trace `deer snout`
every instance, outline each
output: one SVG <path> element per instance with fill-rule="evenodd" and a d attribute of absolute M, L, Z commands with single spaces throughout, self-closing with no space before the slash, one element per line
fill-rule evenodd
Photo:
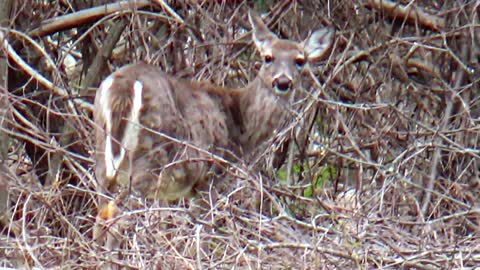
<path fill-rule="evenodd" d="M 281 75 L 279 76 L 274 78 L 273 83 L 272 81 L 272 86 L 275 90 L 276 91 L 280 93 L 285 93 L 292 88 L 292 79 L 285 75 Z"/>

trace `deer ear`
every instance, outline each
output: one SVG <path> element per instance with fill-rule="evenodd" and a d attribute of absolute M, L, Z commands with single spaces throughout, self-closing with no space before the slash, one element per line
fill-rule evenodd
<path fill-rule="evenodd" d="M 319 60 L 325 56 L 329 52 L 334 40 L 335 32 L 334 28 L 328 27 L 316 31 L 311 34 L 303 43 L 304 49 L 309 61 L 314 61 Z"/>
<path fill-rule="evenodd" d="M 277 39 L 277 36 L 271 32 L 262 20 L 256 13 L 254 10 L 250 10 L 248 15 L 250 23 L 252 27 L 252 38 L 258 50 L 263 54 L 266 52 L 267 48 L 269 48 L 272 42 Z"/>

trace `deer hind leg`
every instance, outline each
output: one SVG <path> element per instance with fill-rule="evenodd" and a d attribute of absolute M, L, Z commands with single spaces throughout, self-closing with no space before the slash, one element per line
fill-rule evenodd
<path fill-rule="evenodd" d="M 93 238 L 96 243 L 100 246 L 109 251 L 110 255 L 108 259 L 120 261 L 121 257 L 120 256 L 121 245 L 123 238 L 124 232 L 124 228 L 120 222 L 119 216 L 121 212 L 117 205 L 116 205 L 115 201 L 111 201 L 101 207 L 98 212 L 93 230 Z M 100 267 L 103 269 L 119 269 L 114 263 L 107 262 Z"/>
<path fill-rule="evenodd" d="M 118 204 L 122 201 L 126 194 L 120 195 L 113 201 L 109 201 L 104 195 L 105 192 L 111 192 L 115 193 L 118 184 L 128 185 L 130 177 L 132 165 L 132 161 L 131 157 L 135 152 L 138 142 L 138 136 L 140 132 L 140 112 L 142 108 L 143 86 L 141 82 L 135 81 L 131 86 L 131 96 L 119 97 L 114 98 L 114 93 L 118 93 L 123 90 L 120 86 L 117 77 L 113 74 L 103 81 L 98 91 L 96 102 L 96 107 L 95 117 L 97 122 L 104 123 L 105 130 L 97 130 L 97 143 L 102 142 L 97 147 L 97 167 L 96 174 L 100 181 L 99 194 L 99 206 L 95 225 L 93 229 L 93 236 L 95 241 L 111 251 L 118 250 L 121 244 L 122 226 L 119 222 L 120 211 Z M 118 126 L 125 124 L 124 132 L 118 131 Z M 127 101 L 131 98 L 131 102 Z"/>

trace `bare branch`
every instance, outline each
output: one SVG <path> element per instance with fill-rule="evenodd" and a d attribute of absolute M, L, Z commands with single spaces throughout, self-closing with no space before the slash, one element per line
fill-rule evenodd
<path fill-rule="evenodd" d="M 5 37 L 4 30 L 0 30 L 0 41 L 2 41 L 2 46 L 12 60 L 14 62 L 25 72 L 45 87 L 61 97 L 65 98 L 70 99 L 70 96 L 66 90 L 55 85 L 36 70 L 26 63 L 15 51 L 9 43 Z M 93 111 L 93 105 L 85 101 L 78 99 L 74 99 L 73 102 L 77 104 L 83 108 L 89 111 Z"/>
<path fill-rule="evenodd" d="M 392 1 L 386 0 L 370 0 L 367 2 L 367 6 L 387 13 L 391 18 L 395 18 L 401 20 L 405 20 L 410 23 L 416 24 L 436 31 L 440 31 L 444 29 L 445 25 L 445 20 L 437 16 L 426 13 L 422 9 L 418 7 L 413 3 L 406 6 L 397 3 Z"/>
<path fill-rule="evenodd" d="M 84 10 L 62 16 L 43 21 L 42 25 L 35 29 L 28 34 L 34 37 L 41 37 L 55 32 L 80 26 L 91 22 L 112 13 L 124 11 L 131 9 L 140 9 L 149 5 L 151 1 L 143 0 L 128 0 L 104 5 Z"/>

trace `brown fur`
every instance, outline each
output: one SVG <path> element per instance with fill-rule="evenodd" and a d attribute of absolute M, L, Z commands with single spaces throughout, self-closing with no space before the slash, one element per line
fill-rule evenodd
<path fill-rule="evenodd" d="M 125 129 L 132 106 L 133 86 L 136 80 L 143 86 L 142 106 L 139 121 L 141 126 L 138 144 L 132 149 L 127 149 L 127 156 L 121 164 L 117 175 L 112 179 L 107 179 L 105 172 L 105 122 L 100 95 L 96 96 L 94 117 L 97 124 L 96 174 L 102 187 L 111 191 L 116 189 L 118 183 L 128 186 L 130 182 L 134 190 L 138 191 L 144 196 L 171 200 L 187 195 L 193 186 L 204 180 L 211 165 L 211 157 L 205 150 L 222 155 L 222 149 L 232 150 L 241 157 L 245 157 L 283 127 L 290 117 L 290 102 L 299 72 L 296 65 L 298 58 L 304 58 L 310 61 L 323 56 L 333 40 L 328 31 L 320 32 L 316 38 L 324 43 L 321 52 L 310 50 L 314 56 L 308 59 L 307 45 L 280 39 L 270 32 L 257 16 L 251 15 L 250 20 L 254 28 L 254 40 L 263 57 L 272 56 L 274 61 L 263 65 L 256 79 L 244 88 L 232 90 L 218 87 L 206 82 L 191 82 L 181 81 L 165 74 L 159 68 L 143 63 L 132 64 L 122 68 L 111 75 L 113 82 L 110 89 L 109 107 L 112 111 L 112 128 L 111 135 L 115 140 L 113 151 L 116 156 L 119 152 L 121 139 L 126 136 Z"/>

